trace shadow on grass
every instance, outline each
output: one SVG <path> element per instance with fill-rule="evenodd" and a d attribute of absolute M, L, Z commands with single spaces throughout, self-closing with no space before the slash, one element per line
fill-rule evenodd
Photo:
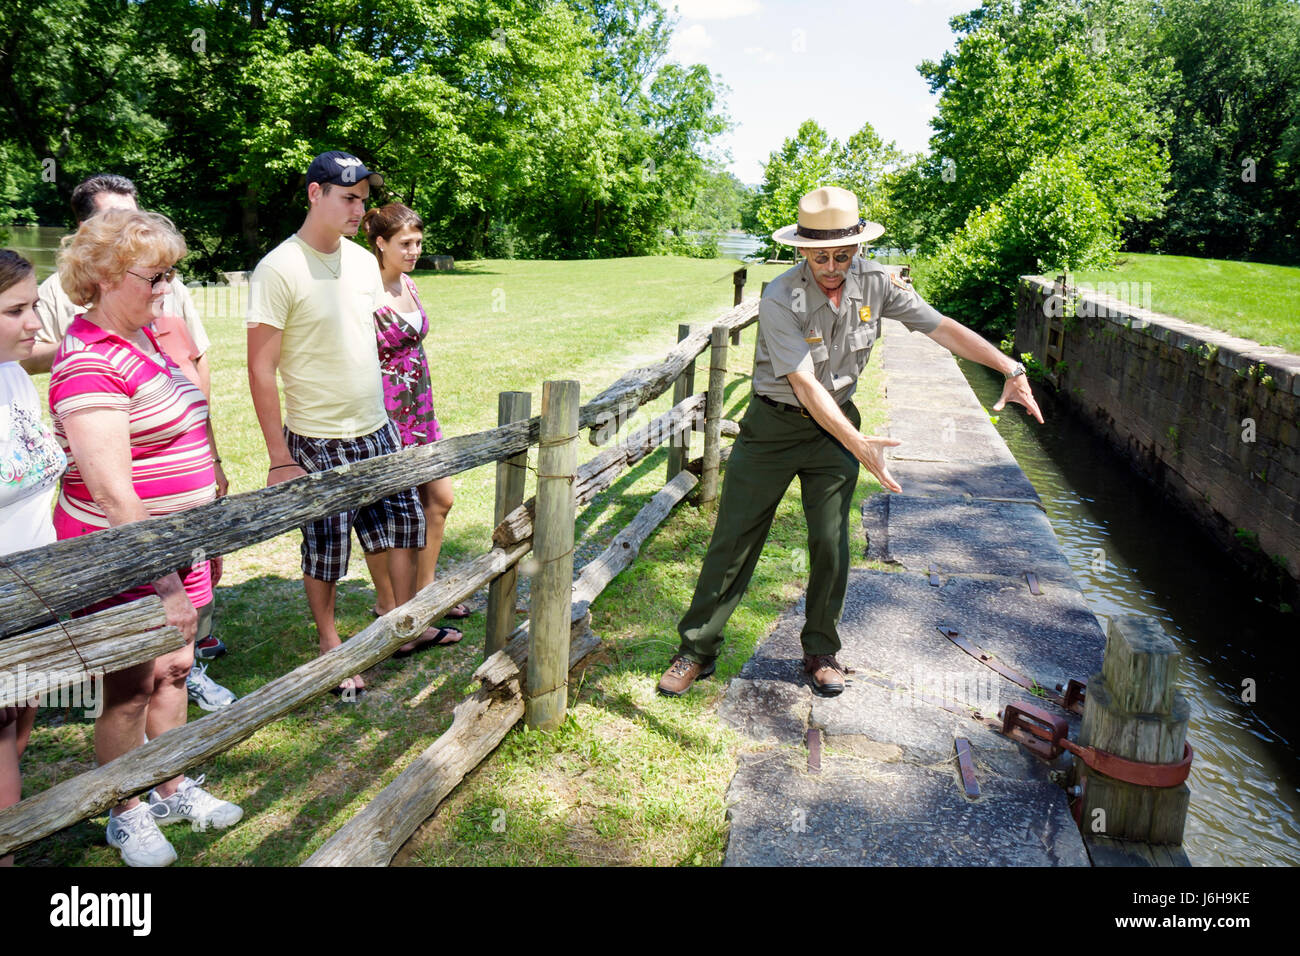
<path fill-rule="evenodd" d="M 435 279 L 447 276 L 472 276 L 501 275 L 499 271 L 482 268 L 476 268 L 472 262 L 468 265 L 455 265 L 449 270 L 423 269 L 413 270 L 411 274 L 412 278 L 429 279 Z"/>

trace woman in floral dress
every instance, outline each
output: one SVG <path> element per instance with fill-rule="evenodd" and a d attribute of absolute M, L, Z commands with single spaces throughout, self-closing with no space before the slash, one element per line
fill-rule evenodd
<path fill-rule="evenodd" d="M 400 436 L 403 447 L 433 443 L 443 437 L 433 408 L 431 376 L 422 343 L 429 330 L 429 321 L 410 275 L 422 251 L 423 223 L 418 215 L 403 204 L 393 203 L 368 211 L 362 224 L 378 261 L 389 302 L 375 311 L 374 320 L 383 379 L 386 409 Z M 420 590 L 433 583 L 447 516 L 454 500 L 451 478 L 445 477 L 419 485 L 418 492 L 426 520 L 426 546 L 419 552 L 417 586 Z M 365 555 L 376 589 L 375 614 L 387 613 L 395 603 L 384 552 Z M 439 644 L 455 644 L 463 636 L 456 628 L 443 628 Z M 449 618 L 464 618 L 470 612 L 460 604 L 445 615 Z"/>

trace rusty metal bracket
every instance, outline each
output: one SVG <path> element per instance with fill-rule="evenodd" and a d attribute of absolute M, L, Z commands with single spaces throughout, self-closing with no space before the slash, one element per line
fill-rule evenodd
<path fill-rule="evenodd" d="M 959 768 L 966 796 L 973 799 L 980 796 L 980 789 L 974 774 L 974 768 L 970 742 L 966 737 L 955 737 L 954 744 Z"/>
<path fill-rule="evenodd" d="M 821 736 L 819 728 L 808 728 L 806 738 L 808 750 L 807 766 L 810 773 L 820 773 L 821 767 Z"/>
<path fill-rule="evenodd" d="M 1068 724 L 1065 718 L 1048 712 L 1026 702 L 1008 703 L 1002 712 L 1003 724 L 1000 732 L 1021 744 L 1037 756 L 1050 760 L 1060 755 L 1063 749 L 1062 743 L 1068 733 Z"/>
<path fill-rule="evenodd" d="M 1034 572 L 1026 571 L 1025 575 L 1029 588 L 1031 594 L 1038 597 L 1042 592 L 1038 582 L 1037 576 Z"/>
<path fill-rule="evenodd" d="M 1079 715 L 1083 714 L 1086 697 L 1086 682 L 1071 678 L 1064 690 L 1064 695 L 1061 704 L 1063 708 Z M 1064 689 L 1059 684 L 1055 686 L 1058 692 Z"/>

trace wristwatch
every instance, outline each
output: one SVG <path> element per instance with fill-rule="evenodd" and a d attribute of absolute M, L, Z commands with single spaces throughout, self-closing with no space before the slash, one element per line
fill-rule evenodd
<path fill-rule="evenodd" d="M 1021 362 L 1016 362 L 1009 373 L 1005 373 L 1005 377 L 1008 381 L 1020 375 L 1026 374 L 1026 367 Z"/>

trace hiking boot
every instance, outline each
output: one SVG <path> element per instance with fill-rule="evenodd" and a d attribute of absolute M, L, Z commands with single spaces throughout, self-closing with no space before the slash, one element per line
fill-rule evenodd
<path fill-rule="evenodd" d="M 199 660 L 212 660 L 226 653 L 227 647 L 221 639 L 210 633 L 207 637 L 195 643 L 195 658 Z"/>
<path fill-rule="evenodd" d="M 834 654 L 810 655 L 804 654 L 804 671 L 812 675 L 813 688 L 822 696 L 834 696 L 843 692 L 845 675 L 853 670 L 839 663 Z"/>
<path fill-rule="evenodd" d="M 677 697 L 686 691 L 694 681 L 706 678 L 714 673 L 716 664 L 712 662 L 704 666 L 681 655 L 676 655 L 657 686 L 658 693 L 668 696 Z"/>
<path fill-rule="evenodd" d="M 193 830 L 222 829 L 232 825 L 242 818 L 243 809 L 232 803 L 214 797 L 200 786 L 205 780 L 205 774 L 196 779 L 185 777 L 175 793 L 164 799 L 152 789 L 148 795 L 149 808 L 159 826 L 189 820 Z"/>
<path fill-rule="evenodd" d="M 156 867 L 167 866 L 177 859 L 176 853 L 159 829 L 149 806 L 143 801 L 134 808 L 118 815 L 110 814 L 106 832 L 107 843 L 120 851 L 123 861 L 130 867 Z"/>
<path fill-rule="evenodd" d="M 206 675 L 207 664 L 194 664 L 186 682 L 188 697 L 202 709 L 209 712 L 216 711 L 234 702 L 237 698 L 231 691 L 219 685 Z"/>

